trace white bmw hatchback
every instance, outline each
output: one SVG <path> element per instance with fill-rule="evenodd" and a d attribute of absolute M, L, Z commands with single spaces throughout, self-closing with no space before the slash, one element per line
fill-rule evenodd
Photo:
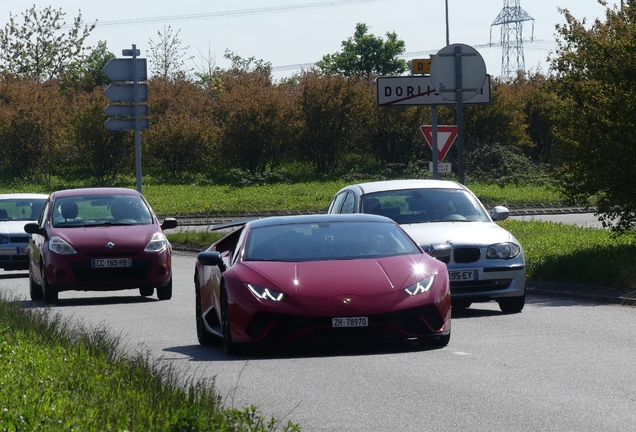
<path fill-rule="evenodd" d="M 329 206 L 327 213 L 367 213 L 383 215 L 394 220 L 425 250 L 429 250 L 432 244 L 446 243 L 452 246 L 452 255 L 440 259 L 446 263 L 450 279 L 452 304 L 455 309 L 465 309 L 475 302 L 497 301 L 503 313 L 520 313 L 525 306 L 525 256 L 520 242 L 510 233 L 494 222 L 507 219 L 509 215 L 508 208 L 496 205 L 489 216 L 485 207 L 469 189 L 457 182 L 442 180 L 393 180 L 357 184 L 345 187 L 336 194 Z"/>

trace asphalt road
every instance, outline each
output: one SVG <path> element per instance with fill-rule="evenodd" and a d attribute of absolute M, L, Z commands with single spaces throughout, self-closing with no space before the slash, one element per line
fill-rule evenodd
<path fill-rule="evenodd" d="M 416 345 L 404 344 L 384 346 L 363 345 L 321 346 L 299 349 L 255 351 L 244 357 L 226 358 L 220 346 L 200 347 L 195 334 L 193 274 L 195 254 L 179 252 L 174 255 L 174 298 L 168 302 L 141 298 L 135 290 L 106 293 L 84 292 L 63 292 L 54 311 L 88 327 L 105 326 L 121 339 L 125 349 L 146 352 L 170 364 L 188 378 L 213 378 L 227 406 L 240 407 L 254 405 L 267 415 L 296 422 L 306 431 L 556 431 L 632 431 L 636 422 L 636 369 L 633 364 L 636 353 L 636 316 L 634 307 L 529 295 L 527 306 L 521 314 L 503 315 L 494 303 L 478 305 L 462 314 L 453 314 L 451 342 L 445 349 L 425 350 Z M 28 300 L 28 281 L 26 272 L 0 272 L 0 290 L 10 296 L 17 296 L 28 307 L 44 307 Z"/>
<path fill-rule="evenodd" d="M 530 212 L 526 214 L 520 214 L 524 212 L 516 211 L 516 215 L 510 216 L 510 219 L 516 220 L 529 221 L 535 220 L 540 221 L 548 221 L 566 224 L 571 224 L 583 227 L 599 228 L 603 228 L 597 217 L 593 213 L 585 212 L 557 213 L 547 212 L 534 214 Z M 180 224 L 176 229 L 165 231 L 168 233 L 190 231 L 205 231 L 211 229 L 214 225 L 232 221 L 242 217 L 229 217 L 227 218 L 210 218 L 188 219 L 178 219 Z M 562 212 L 568 210 L 558 209 Z"/>
<path fill-rule="evenodd" d="M 546 221 L 567 224 L 577 225 L 582 227 L 603 228 L 602 224 L 599 222 L 598 217 L 591 213 L 571 213 L 569 214 L 543 214 L 529 215 L 511 216 L 510 219 L 525 221 Z"/>

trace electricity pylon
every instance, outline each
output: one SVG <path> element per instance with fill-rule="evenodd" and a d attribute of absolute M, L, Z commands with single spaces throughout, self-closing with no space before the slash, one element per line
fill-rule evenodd
<path fill-rule="evenodd" d="M 522 30 L 524 21 L 532 21 L 532 33 L 531 40 L 533 40 L 534 28 L 534 19 L 520 7 L 520 0 L 504 0 L 504 6 L 491 26 L 490 35 L 490 44 L 492 45 L 492 26 L 501 25 L 502 62 L 501 75 L 504 78 L 510 78 L 519 70 L 525 70 L 525 63 L 523 47 L 523 39 Z"/>

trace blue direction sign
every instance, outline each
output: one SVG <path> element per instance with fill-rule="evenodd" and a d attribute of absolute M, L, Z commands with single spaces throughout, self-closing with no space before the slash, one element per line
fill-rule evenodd
<path fill-rule="evenodd" d="M 108 118 L 104 124 L 107 129 L 116 131 L 119 130 L 135 130 L 135 118 Z M 146 119 L 139 119 L 139 130 L 145 130 L 149 129 L 149 121 L 146 117 Z"/>
<path fill-rule="evenodd" d="M 114 105 L 110 104 L 104 109 L 104 113 L 110 116 L 117 117 L 135 116 L 135 105 Z M 138 105 L 138 114 L 141 116 L 148 116 L 149 112 L 148 105 Z"/>
<path fill-rule="evenodd" d="M 145 58 L 127 59 L 115 58 L 117 59 L 112 59 L 101 69 L 112 81 L 134 81 L 134 66 L 136 60 L 137 70 L 137 81 L 145 81 L 148 79 L 147 74 L 147 63 Z"/>
<path fill-rule="evenodd" d="M 112 102 L 135 102 L 135 84 L 111 84 L 104 90 L 103 94 Z M 147 84 L 137 84 L 138 97 L 137 102 L 146 102 L 148 99 L 148 93 Z"/>
<path fill-rule="evenodd" d="M 140 50 L 138 49 L 123 49 L 122 51 L 122 55 L 125 56 L 139 56 L 140 54 Z"/>

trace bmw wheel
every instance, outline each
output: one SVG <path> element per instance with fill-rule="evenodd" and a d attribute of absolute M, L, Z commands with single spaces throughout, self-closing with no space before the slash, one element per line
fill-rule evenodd
<path fill-rule="evenodd" d="M 463 310 L 467 309 L 471 306 L 472 302 L 464 300 L 451 300 L 451 307 L 457 310 Z"/>
<path fill-rule="evenodd" d="M 525 305 L 525 292 L 523 296 L 517 297 L 505 298 L 497 300 L 497 301 L 502 312 L 507 314 L 520 313 L 523 309 Z"/>

